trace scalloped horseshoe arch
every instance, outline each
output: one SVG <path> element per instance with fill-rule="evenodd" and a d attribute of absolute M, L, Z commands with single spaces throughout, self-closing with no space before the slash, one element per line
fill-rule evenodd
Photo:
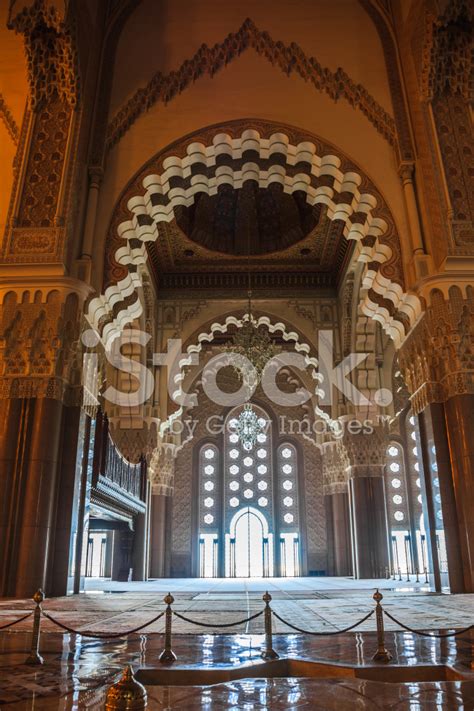
<path fill-rule="evenodd" d="M 180 372 L 175 375 L 174 382 L 176 389 L 172 393 L 173 400 L 183 394 L 182 385 L 185 376 L 184 368 L 192 364 L 192 355 L 201 353 L 204 342 L 211 343 L 217 334 L 226 333 L 230 326 L 242 327 L 245 320 L 245 316 L 239 319 L 235 316 L 228 316 L 223 323 L 213 322 L 208 332 L 202 331 L 197 338 L 197 342 L 189 345 L 186 350 L 187 355 L 178 362 Z M 313 393 L 317 396 L 324 394 L 320 386 L 323 381 L 323 375 L 317 371 L 318 365 L 318 359 L 311 352 L 311 348 L 308 343 L 300 341 L 298 332 L 288 331 L 286 326 L 282 321 L 274 322 L 267 316 L 260 316 L 256 321 L 258 326 L 266 326 L 270 333 L 280 332 L 284 341 L 294 343 L 294 350 L 304 357 L 306 366 L 314 368 L 312 378 L 317 382 Z M 160 436 L 164 435 L 166 431 L 172 427 L 173 422 L 179 420 L 184 413 L 184 408 L 180 405 L 160 426 Z M 317 416 L 331 424 L 334 420 L 316 404 L 314 412 Z"/>
<path fill-rule="evenodd" d="M 192 206 L 196 194 L 204 192 L 214 196 L 222 185 L 230 185 L 239 190 L 246 180 L 256 181 L 262 189 L 274 182 L 280 184 L 285 192 L 303 191 L 309 204 L 325 204 L 329 219 L 344 221 L 344 238 L 356 241 L 355 258 L 364 264 L 363 285 L 365 293 L 361 306 L 364 314 L 379 321 L 398 347 L 421 312 L 421 305 L 418 298 L 405 292 L 401 264 L 401 251 L 392 216 L 380 194 L 359 168 L 343 157 L 331 146 L 288 127 L 276 131 L 274 125 L 261 121 L 251 122 L 256 128 L 244 128 L 249 122 L 239 121 L 225 126 L 225 130 L 210 129 L 183 140 L 149 162 L 135 178 L 119 202 L 109 236 L 103 293 L 89 301 L 87 319 L 107 343 L 123 326 L 141 315 L 142 307 L 136 289 L 141 286 L 140 267 L 147 262 L 146 243 L 158 239 L 158 222 L 172 222 L 176 205 Z"/>

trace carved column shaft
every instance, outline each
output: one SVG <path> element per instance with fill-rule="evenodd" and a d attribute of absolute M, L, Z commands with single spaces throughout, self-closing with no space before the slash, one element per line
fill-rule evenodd
<path fill-rule="evenodd" d="M 386 443 L 384 430 L 375 427 L 372 433 L 354 435 L 348 432 L 343 436 L 350 463 L 348 470 L 352 528 L 352 541 L 354 557 L 354 573 L 356 578 L 384 578 L 389 564 L 388 529 L 385 492 L 384 471 L 384 463 Z"/>
<path fill-rule="evenodd" d="M 329 494 L 326 497 L 326 514 L 328 525 L 328 543 L 331 547 L 331 558 L 333 562 L 329 574 L 337 576 L 348 576 L 353 574 L 350 530 L 350 521 L 349 496 L 347 490 L 342 492 Z"/>

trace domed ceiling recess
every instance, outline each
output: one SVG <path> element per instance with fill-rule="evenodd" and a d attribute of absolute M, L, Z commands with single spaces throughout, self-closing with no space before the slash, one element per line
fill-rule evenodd
<path fill-rule="evenodd" d="M 208 276 L 219 272 L 221 282 L 225 281 L 224 274 L 234 274 L 228 285 L 235 288 L 245 281 L 245 273 L 249 267 L 253 274 L 255 287 L 294 286 L 284 275 L 297 272 L 306 276 L 304 285 L 328 287 L 336 286 L 352 246 L 343 236 L 343 221 L 332 221 L 327 217 L 325 206 L 308 204 L 304 191 L 285 193 L 281 184 L 271 182 L 266 188 L 259 187 L 258 180 L 248 180 L 239 187 L 223 184 L 213 196 L 205 192 L 196 193 L 192 205 L 175 205 L 173 222 L 159 224 L 157 241 L 147 245 L 155 277 L 160 288 L 172 288 L 191 283 L 184 275 L 193 273 L 192 285 L 203 288 L 215 285 L 215 281 Z"/>
<path fill-rule="evenodd" d="M 312 207 L 306 201 L 306 195 L 300 191 L 290 194 L 285 194 L 281 185 L 274 183 L 262 190 L 255 181 L 248 181 L 238 191 L 229 185 L 223 185 L 214 197 L 204 193 L 198 194 L 190 207 L 179 206 L 175 211 L 175 218 L 179 227 L 191 240 L 208 249 L 234 255 L 258 255 L 277 252 L 298 242 L 311 233 L 318 223 L 320 215 L 320 206 Z"/>

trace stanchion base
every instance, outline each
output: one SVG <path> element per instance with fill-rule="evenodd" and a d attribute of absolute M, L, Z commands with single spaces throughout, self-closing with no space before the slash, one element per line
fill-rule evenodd
<path fill-rule="evenodd" d="M 30 654 L 26 660 L 25 663 L 27 665 L 43 665 L 44 663 L 44 659 L 38 654 Z"/>
<path fill-rule="evenodd" d="M 172 663 L 177 660 L 177 656 L 175 654 L 172 650 L 164 650 L 160 655 L 158 660 L 162 663 Z"/>
<path fill-rule="evenodd" d="M 388 650 L 378 650 L 373 657 L 372 656 L 373 661 L 385 662 L 386 663 L 390 662 L 392 660 L 392 656 Z"/>
<path fill-rule="evenodd" d="M 262 659 L 266 660 L 270 660 L 279 659 L 279 655 L 272 649 L 270 650 L 266 650 L 262 651 L 261 655 L 260 655 Z"/>

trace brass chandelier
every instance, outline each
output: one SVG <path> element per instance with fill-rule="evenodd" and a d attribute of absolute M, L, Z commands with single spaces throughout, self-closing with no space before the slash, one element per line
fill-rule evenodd
<path fill-rule="evenodd" d="M 249 288 L 248 295 L 248 311 L 243 318 L 243 324 L 237 331 L 230 342 L 225 345 L 225 350 L 233 355 L 232 366 L 242 380 L 249 393 L 253 392 L 260 382 L 266 364 L 281 351 L 275 346 L 267 330 L 259 326 L 252 313 L 251 297 L 252 293 Z"/>
<path fill-rule="evenodd" d="M 260 327 L 252 312 L 252 301 L 251 278 L 249 259 L 249 241 L 248 244 L 248 289 L 247 293 L 248 299 L 247 312 L 244 316 L 242 325 L 233 336 L 232 340 L 224 346 L 225 351 L 231 355 L 231 365 L 242 381 L 250 397 L 261 381 L 262 375 L 266 365 L 272 358 L 280 352 L 280 348 L 274 345 L 267 329 Z M 255 446 L 259 434 L 263 431 L 265 424 L 257 416 L 250 402 L 247 402 L 237 420 L 235 431 L 244 450 L 249 451 Z"/>

